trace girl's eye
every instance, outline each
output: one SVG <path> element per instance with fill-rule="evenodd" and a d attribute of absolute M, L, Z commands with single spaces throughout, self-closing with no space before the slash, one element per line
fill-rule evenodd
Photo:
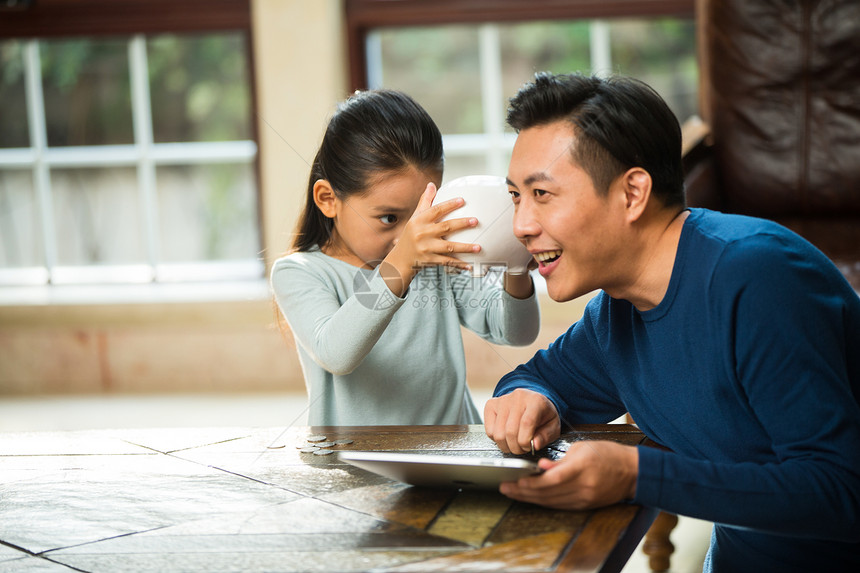
<path fill-rule="evenodd" d="M 389 215 L 384 215 L 380 217 L 379 218 L 381 222 L 387 225 L 389 225 L 393 224 L 397 222 L 397 218 L 396 215 L 395 215 L 387 214 Z"/>

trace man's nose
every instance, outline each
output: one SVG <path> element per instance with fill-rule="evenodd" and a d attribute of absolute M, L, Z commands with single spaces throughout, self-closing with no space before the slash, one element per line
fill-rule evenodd
<path fill-rule="evenodd" d="M 536 236 L 539 232 L 540 228 L 536 219 L 534 211 L 528 203 L 528 201 L 522 201 L 516 206 L 513 218 L 513 230 L 515 235 L 519 240 L 524 242 L 528 238 Z"/>

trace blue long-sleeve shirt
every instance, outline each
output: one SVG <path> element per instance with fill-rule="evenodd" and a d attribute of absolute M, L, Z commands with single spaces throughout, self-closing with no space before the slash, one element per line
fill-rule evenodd
<path fill-rule="evenodd" d="M 692 209 L 683 228 L 668 290 L 660 305 L 642 313 L 629 303 L 601 293 L 589 302 L 582 318 L 548 348 L 498 382 L 496 396 L 522 386 L 545 394 L 555 405 L 564 424 L 606 422 L 628 411 L 647 436 L 671 449 L 670 453 L 640 446 L 636 502 L 716 523 L 705 571 L 860 571 L 860 299 L 836 268 L 820 251 L 787 229 L 764 220 Z"/>

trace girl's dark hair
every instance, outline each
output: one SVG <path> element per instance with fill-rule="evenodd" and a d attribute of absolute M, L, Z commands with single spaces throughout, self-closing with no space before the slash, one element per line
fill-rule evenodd
<path fill-rule="evenodd" d="M 554 75 L 541 71 L 511 99 L 507 117 L 507 123 L 517 131 L 558 121 L 568 121 L 573 125 L 575 141 L 571 151 L 573 159 L 591 178 L 598 192 L 605 195 L 616 176 L 633 167 L 641 167 L 651 175 L 654 195 L 665 205 L 685 205 L 680 126 L 675 116 L 661 97 L 649 86 L 633 78 L 619 77 L 601 78 L 570 74 Z"/>
<path fill-rule="evenodd" d="M 314 202 L 313 192 L 314 184 L 321 179 L 327 180 L 339 198 L 366 192 L 378 177 L 406 170 L 410 167 L 442 174 L 444 163 L 441 133 L 429 114 L 409 96 L 401 92 L 390 90 L 370 90 L 356 93 L 341 103 L 330 120 L 312 165 L 308 182 L 306 202 L 298 222 L 291 251 L 307 251 L 317 245 L 323 246 L 330 238 L 334 222 L 322 214 Z"/>

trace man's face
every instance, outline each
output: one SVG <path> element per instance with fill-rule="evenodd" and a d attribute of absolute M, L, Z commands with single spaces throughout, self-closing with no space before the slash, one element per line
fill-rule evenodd
<path fill-rule="evenodd" d="M 574 129 L 565 121 L 522 130 L 515 143 L 509 168 L 508 186 L 515 204 L 514 233 L 538 261 L 539 271 L 546 281 L 549 295 L 556 301 L 567 301 L 597 289 L 611 286 L 619 264 L 617 254 L 622 246 L 623 195 L 611 188 L 607 197 L 598 195 L 590 176 L 572 161 L 571 147 L 574 143 Z"/>

